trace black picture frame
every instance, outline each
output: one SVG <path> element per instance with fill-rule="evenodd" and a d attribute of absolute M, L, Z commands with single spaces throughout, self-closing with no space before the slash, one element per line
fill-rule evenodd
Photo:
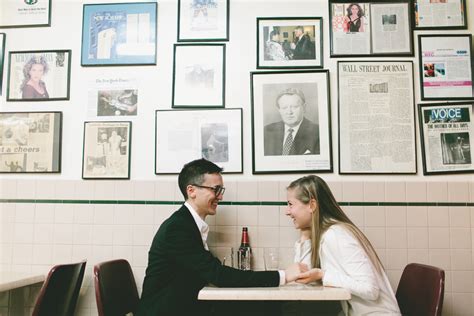
<path fill-rule="evenodd" d="M 415 30 L 456 30 L 467 29 L 467 13 L 466 0 L 459 0 L 459 10 L 458 14 L 452 14 L 453 7 L 453 3 L 451 0 L 448 8 L 441 8 L 448 6 L 448 2 L 444 0 L 439 0 L 431 1 L 420 4 L 419 0 L 413 0 L 414 8 L 414 21 L 413 25 Z M 439 16 L 442 11 L 447 11 L 443 18 L 437 18 L 428 16 L 429 13 Z M 419 9 L 423 6 L 422 10 Z"/>
<path fill-rule="evenodd" d="M 17 174 L 30 173 L 61 173 L 61 167 L 62 127 L 62 112 L 0 112 L 0 133 L 2 134 L 0 140 L 0 173 L 13 173 Z"/>
<path fill-rule="evenodd" d="M 225 44 L 209 43 L 207 44 L 174 44 L 172 95 L 172 108 L 221 108 L 225 107 L 225 71 L 226 69 Z"/>
<path fill-rule="evenodd" d="M 472 34 L 424 34 L 418 36 L 418 55 L 419 67 L 420 89 L 420 96 L 422 101 L 449 100 L 474 100 L 474 71 L 472 43 Z M 445 75 L 451 71 L 446 65 L 450 61 L 457 73 L 449 78 Z M 463 71 L 468 73 L 460 73 Z"/>
<path fill-rule="evenodd" d="M 8 9 L 6 1 L 2 1 L 0 5 L 0 10 L 3 16 L 12 19 L 12 21 L 5 21 L 0 18 L 0 28 L 12 28 L 47 27 L 51 26 L 52 0 L 26 0 L 22 1 L 14 1 L 16 6 Z"/>
<path fill-rule="evenodd" d="M 6 34 L 4 33 L 0 33 L 0 96 L 2 95 L 3 87 L 3 80 L 4 66 L 5 54 Z"/>

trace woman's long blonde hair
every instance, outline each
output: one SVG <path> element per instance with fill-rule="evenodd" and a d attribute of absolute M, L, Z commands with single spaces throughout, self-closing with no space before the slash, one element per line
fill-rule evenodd
<path fill-rule="evenodd" d="M 315 209 L 312 213 L 311 231 L 312 251 L 311 262 L 313 267 L 320 267 L 319 249 L 322 235 L 328 228 L 335 224 L 339 224 L 344 226 L 348 230 L 356 237 L 360 244 L 367 254 L 378 273 L 381 274 L 383 270 L 383 266 L 378 256 L 370 242 L 367 238 L 346 215 L 336 201 L 330 189 L 324 180 L 319 177 L 314 175 L 310 175 L 298 179 L 290 183 L 286 190 L 293 190 L 297 199 L 305 204 L 309 204 L 312 199 L 316 200 Z"/>

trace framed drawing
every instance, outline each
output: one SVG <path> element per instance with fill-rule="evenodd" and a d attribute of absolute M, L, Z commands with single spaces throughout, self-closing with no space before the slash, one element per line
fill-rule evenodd
<path fill-rule="evenodd" d="M 225 41 L 229 41 L 229 0 L 178 0 L 178 36 L 177 41 L 182 42 Z"/>
<path fill-rule="evenodd" d="M 3 81 L 3 74 L 4 64 L 5 48 L 6 34 L 4 33 L 0 33 L 0 95 L 2 95 Z"/>
<path fill-rule="evenodd" d="M 224 168 L 224 173 L 243 173 L 242 163 L 243 159 L 242 142 L 242 109 L 230 109 L 190 110 L 156 110 L 155 139 L 156 143 L 155 150 L 155 174 L 175 174 L 179 173 L 184 164 L 193 159 L 205 158 Z"/>
<path fill-rule="evenodd" d="M 147 65 L 156 65 L 157 21 L 157 2 L 138 2 L 133 3 L 89 4 L 85 4 L 83 10 L 83 17 L 81 63 L 82 66 L 104 66 Z"/>
<path fill-rule="evenodd" d="M 94 122 L 89 121 L 84 123 L 84 139 L 83 154 L 82 179 L 130 179 L 131 134 L 132 123 L 127 121 L 115 122 L 98 121 Z"/>
<path fill-rule="evenodd" d="M 415 130 L 415 118 L 413 65 L 412 61 L 338 61 L 338 78 L 339 162 L 339 174 L 416 174 L 417 170 Z"/>
<path fill-rule="evenodd" d="M 337 57 L 391 56 L 413 56 L 412 5 L 409 0 L 377 1 L 355 3 L 339 0 L 331 0 L 329 4 L 330 30 L 330 57 Z"/>
<path fill-rule="evenodd" d="M 474 168 L 471 149 L 474 144 L 474 127 L 472 118 L 474 103 L 470 102 L 460 102 L 456 103 L 426 103 L 418 105 L 419 115 L 420 136 L 422 148 L 423 166 L 423 172 L 425 175 L 463 173 L 474 173 Z"/>
<path fill-rule="evenodd" d="M 277 17 L 273 18 L 257 18 L 257 68 L 323 68 L 323 52 L 322 48 L 323 44 L 322 17 L 304 17 L 296 18 Z"/>
<path fill-rule="evenodd" d="M 61 148 L 62 116 L 62 112 L 0 112 L 0 173 L 59 173 L 61 170 Z"/>
<path fill-rule="evenodd" d="M 414 0 L 414 11 L 415 21 L 414 26 L 416 30 L 443 29 L 467 29 L 466 0 Z"/>
<path fill-rule="evenodd" d="M 42 27 L 51 25 L 51 0 L 25 0 L 21 1 L 15 0 L 2 0 L 0 3 L 0 28 L 9 28 L 32 27 Z"/>
<path fill-rule="evenodd" d="M 225 103 L 225 44 L 174 44 L 174 51 L 173 77 L 172 98 L 172 108 L 195 108 L 224 107 Z"/>
<path fill-rule="evenodd" d="M 325 70 L 278 72 L 251 72 L 252 102 L 253 174 L 276 173 L 289 173 L 332 172 L 331 126 L 330 113 L 329 80 L 329 71 Z"/>
<path fill-rule="evenodd" d="M 421 100 L 459 100 L 474 99 L 473 82 L 472 41 L 472 34 L 445 34 L 443 35 L 418 35 L 419 62 L 419 67 L 421 96 Z"/>
<path fill-rule="evenodd" d="M 70 96 L 70 80 L 71 50 L 48 50 L 46 51 L 18 51 L 9 53 L 9 57 L 7 101 L 46 101 L 69 100 Z"/>

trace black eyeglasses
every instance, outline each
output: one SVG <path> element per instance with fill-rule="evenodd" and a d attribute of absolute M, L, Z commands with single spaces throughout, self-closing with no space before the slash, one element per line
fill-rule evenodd
<path fill-rule="evenodd" d="M 200 185 L 194 184 L 190 184 L 196 187 L 209 189 L 214 191 L 214 192 L 216 196 L 223 195 L 225 191 L 225 187 L 218 185 L 214 187 Z"/>

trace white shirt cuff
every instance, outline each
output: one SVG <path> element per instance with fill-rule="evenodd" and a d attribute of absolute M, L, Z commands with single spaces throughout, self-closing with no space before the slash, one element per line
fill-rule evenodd
<path fill-rule="evenodd" d="M 284 270 L 278 270 L 280 278 L 280 280 L 279 285 L 281 286 L 286 284 L 286 274 Z"/>

